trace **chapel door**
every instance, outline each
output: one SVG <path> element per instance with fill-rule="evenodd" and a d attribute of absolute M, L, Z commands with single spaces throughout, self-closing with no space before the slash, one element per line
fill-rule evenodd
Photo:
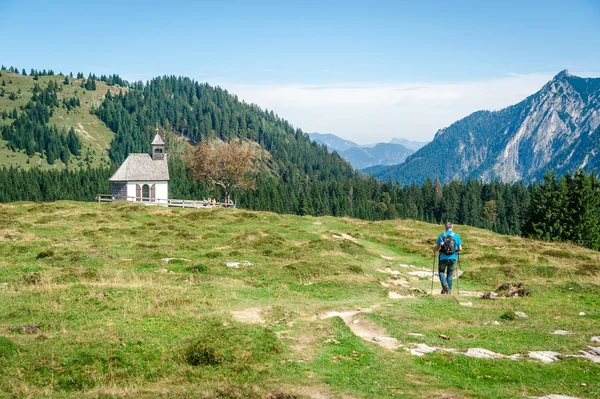
<path fill-rule="evenodd" d="M 148 201 L 150 197 L 150 188 L 148 184 L 144 184 L 142 187 L 142 201 Z"/>

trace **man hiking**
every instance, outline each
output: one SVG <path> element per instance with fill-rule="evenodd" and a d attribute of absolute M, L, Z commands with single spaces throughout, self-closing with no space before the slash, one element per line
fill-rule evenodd
<path fill-rule="evenodd" d="M 440 282 L 442 286 L 441 294 L 450 294 L 452 289 L 452 279 L 455 263 L 457 260 L 458 252 L 462 250 L 462 244 L 460 236 L 453 232 L 453 224 L 449 222 L 445 224 L 445 232 L 439 235 L 433 250 L 435 255 L 440 250 L 438 271 Z"/>

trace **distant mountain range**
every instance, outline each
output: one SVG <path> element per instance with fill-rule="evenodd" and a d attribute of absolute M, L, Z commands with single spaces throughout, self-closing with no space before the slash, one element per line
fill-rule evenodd
<path fill-rule="evenodd" d="M 335 135 L 331 134 L 309 133 L 310 139 L 320 144 L 324 145 L 331 151 L 335 151 L 357 169 L 362 169 L 377 165 L 393 165 L 401 163 L 410 155 L 427 143 L 425 142 L 418 142 L 400 138 L 394 138 L 390 143 L 380 143 L 365 145 L 360 145 L 351 141 L 343 139 Z"/>
<path fill-rule="evenodd" d="M 405 184 L 439 178 L 443 183 L 455 179 L 501 180 L 506 182 L 539 180 L 548 169 L 556 170 L 558 174 L 583 169 L 588 172 L 600 169 L 600 78 L 583 78 L 572 75 L 565 70 L 561 72 L 534 94 L 517 104 L 498 111 L 478 111 L 437 132 L 434 140 L 410 156 L 400 165 L 370 168 L 365 171 L 383 180 L 391 178 Z"/>

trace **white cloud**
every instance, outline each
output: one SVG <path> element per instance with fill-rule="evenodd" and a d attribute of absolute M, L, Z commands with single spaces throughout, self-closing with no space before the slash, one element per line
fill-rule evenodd
<path fill-rule="evenodd" d="M 491 110 L 500 109 L 518 102 L 539 90 L 553 76 L 545 74 L 531 74 L 525 75 L 511 74 L 504 78 L 454 83 L 407 82 L 372 84 L 332 85 L 225 84 L 221 86 L 236 94 L 239 98 L 275 112 L 306 132 L 333 133 L 341 137 L 361 143 L 388 141 L 395 136 L 416 140 L 430 140 L 438 129 L 445 127 L 475 111 L 485 109 Z"/>

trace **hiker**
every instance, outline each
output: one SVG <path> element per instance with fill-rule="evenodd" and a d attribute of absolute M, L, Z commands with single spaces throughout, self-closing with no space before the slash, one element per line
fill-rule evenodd
<path fill-rule="evenodd" d="M 439 235 L 433 250 L 435 255 L 440 250 L 438 267 L 439 277 L 442 288 L 441 294 L 450 294 L 452 289 L 452 279 L 455 263 L 458 257 L 458 252 L 462 250 L 462 242 L 460 236 L 453 232 L 453 224 L 449 222 L 445 226 L 445 232 Z"/>

